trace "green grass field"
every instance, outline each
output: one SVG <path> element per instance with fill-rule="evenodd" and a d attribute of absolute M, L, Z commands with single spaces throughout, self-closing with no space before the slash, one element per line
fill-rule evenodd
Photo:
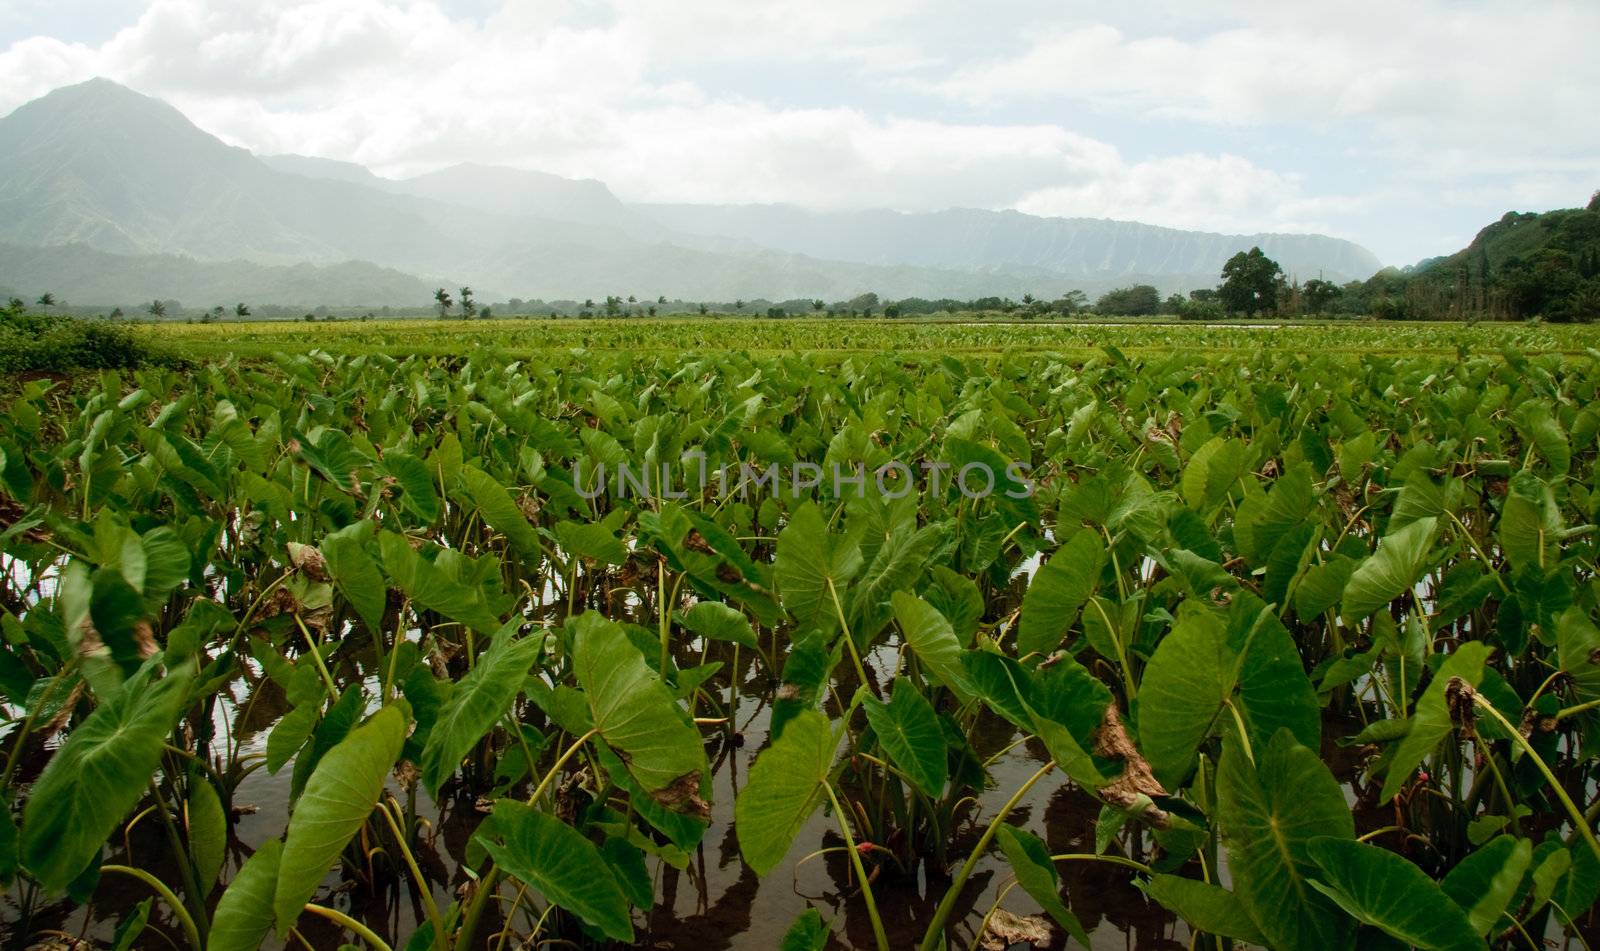
<path fill-rule="evenodd" d="M 268 322 L 151 325 L 145 330 L 153 339 L 198 360 L 231 355 L 247 359 L 317 349 L 343 354 L 460 355 L 482 346 L 515 355 L 570 348 L 651 352 L 732 350 L 765 353 L 834 351 L 871 352 L 1095 351 L 1110 345 L 1124 351 L 1276 351 L 1416 354 L 1494 351 L 1509 346 L 1526 353 L 1580 354 L 1600 343 L 1600 330 L 1582 325 L 1334 322 L 1293 323 L 1264 327 L 1246 324 L 1102 323 L 1075 321 L 854 320 L 661 318 L 608 320 L 516 319 L 482 321 L 384 320 L 324 323 Z"/>

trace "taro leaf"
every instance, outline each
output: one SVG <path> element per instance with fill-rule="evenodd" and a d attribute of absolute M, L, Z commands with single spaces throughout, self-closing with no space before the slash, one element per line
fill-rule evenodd
<path fill-rule="evenodd" d="M 1420 699 L 1409 721 L 1410 727 L 1389 763 L 1380 799 L 1386 802 L 1399 792 L 1417 767 L 1451 732 L 1453 725 L 1446 695 L 1450 680 L 1458 677 L 1475 688 L 1482 677 L 1483 666 L 1491 650 L 1482 641 L 1469 641 L 1461 644 L 1457 651 L 1444 661 Z"/>
<path fill-rule="evenodd" d="M 862 568 L 863 558 L 859 546 L 854 540 L 829 534 L 823 515 L 814 503 L 807 502 L 798 507 L 778 537 L 776 548 L 776 577 L 783 606 L 802 625 L 813 625 L 825 631 L 835 630 L 848 583 Z"/>
<path fill-rule="evenodd" d="M 1156 873 L 1144 888 L 1160 904 L 1177 915 L 1196 930 L 1257 945 L 1268 944 L 1237 896 L 1217 885 L 1178 876 Z"/>
<path fill-rule="evenodd" d="M 1139 690 L 1140 745 L 1161 784 L 1174 789 L 1192 767 L 1197 749 L 1226 720 L 1231 720 L 1225 705 L 1232 704 L 1248 730 L 1251 742 L 1264 742 L 1281 727 L 1289 729 L 1298 742 L 1315 748 L 1320 741 L 1320 712 L 1314 691 L 1303 671 L 1292 638 L 1266 606 L 1250 594 L 1236 593 L 1226 624 L 1206 608 L 1187 601 L 1180 609 L 1178 622 L 1161 642 L 1145 671 Z"/>
<path fill-rule="evenodd" d="M 490 834 L 504 839 L 502 844 L 480 834 L 478 839 L 500 868 L 513 877 L 536 888 L 548 901 L 567 909 L 615 940 L 632 943 L 634 938 L 628 900 L 599 849 L 578 830 L 526 804 L 504 799 L 496 802 Z"/>
<path fill-rule="evenodd" d="M 384 453 L 382 464 L 385 472 L 397 482 L 402 491 L 401 501 L 408 510 L 425 524 L 430 524 L 438 517 L 440 504 L 429 466 L 413 455 L 393 450 Z"/>
<path fill-rule="evenodd" d="M 642 788 L 678 811 L 695 811 L 704 807 L 698 796 L 701 777 L 707 768 L 702 740 L 670 692 L 650 668 L 619 625 L 592 611 L 574 619 L 573 668 L 590 710 L 594 729 L 625 763 Z"/>
<path fill-rule="evenodd" d="M 278 936 L 286 935 L 342 850 L 369 817 L 382 792 L 386 778 L 404 744 L 407 722 L 401 704 L 382 708 L 325 755 L 312 774 L 290 818 L 273 899 Z"/>
<path fill-rule="evenodd" d="M 749 773 L 748 781 L 735 801 L 735 829 L 743 859 L 759 875 L 767 874 L 784 858 L 798 833 L 823 799 L 838 740 L 825 717 L 816 710 L 803 710 L 790 719 L 781 736 L 758 756 Z"/>
<path fill-rule="evenodd" d="M 120 921 L 113 934 L 111 951 L 128 951 L 146 928 L 154 899 L 147 898 L 137 904 L 129 915 Z"/>
<path fill-rule="evenodd" d="M 473 667 L 457 684 L 435 719 L 418 762 L 421 779 L 436 799 L 440 788 L 477 743 L 511 708 L 539 654 L 542 637 L 514 638 L 522 622 L 519 617 L 505 625 Z"/>
<path fill-rule="evenodd" d="M 1042 565 L 1031 580 L 1023 599 L 1017 641 L 1019 657 L 1033 653 L 1050 654 L 1059 647 L 1067 631 L 1074 623 L 1082 606 L 1094 592 L 1106 560 L 1106 551 L 1098 533 L 1092 530 L 1081 530 L 1075 534 Z"/>
<path fill-rule="evenodd" d="M 1321 871 L 1311 886 L 1331 898 L 1351 916 L 1423 951 L 1461 951 L 1484 948 L 1483 939 L 1470 923 L 1465 912 L 1447 897 L 1437 884 L 1410 861 L 1386 849 L 1346 839 L 1319 836 L 1307 845 L 1307 852 Z"/>
<path fill-rule="evenodd" d="M 890 600 L 893 593 L 910 588 L 918 581 L 935 550 L 949 538 L 950 530 L 944 524 L 929 524 L 914 532 L 904 531 L 892 533 L 884 542 L 849 593 L 845 606 L 851 621 L 851 631 L 858 644 L 868 643 L 878 635 L 890 618 Z"/>
<path fill-rule="evenodd" d="M 1571 677 L 1576 699 L 1582 703 L 1600 699 L 1600 631 L 1589 621 L 1582 608 L 1572 607 L 1562 613 L 1557 624 L 1557 643 L 1561 669 Z"/>
<path fill-rule="evenodd" d="M 1501 835 L 1469 855 L 1455 866 L 1439 884 L 1445 894 L 1464 910 L 1473 929 L 1480 935 L 1487 934 L 1498 922 L 1522 880 L 1532 858 L 1532 845 L 1528 840 Z"/>
<path fill-rule="evenodd" d="M 255 852 L 228 884 L 217 904 L 207 941 L 207 951 L 256 951 L 273 925 L 273 898 L 283 844 L 280 839 L 267 839 Z"/>
<path fill-rule="evenodd" d="M 708 827 L 708 821 L 699 815 L 689 815 L 670 809 L 644 791 L 617 755 L 602 742 L 594 746 L 598 760 L 610 778 L 627 793 L 635 811 L 651 825 L 660 831 L 679 849 L 692 850 L 699 844 Z M 708 778 L 702 778 L 701 794 L 708 796 L 710 792 Z"/>
<path fill-rule="evenodd" d="M 390 579 L 421 607 L 438 613 L 460 622 L 483 634 L 493 635 L 500 627 L 501 622 L 481 599 L 480 594 L 452 578 L 443 570 L 412 549 L 406 537 L 385 531 L 380 537 L 380 548 L 384 568 Z"/>
<path fill-rule="evenodd" d="M 869 723 L 892 762 L 901 769 L 918 789 L 931 798 L 939 797 L 948 778 L 946 743 L 937 713 L 920 691 L 906 677 L 896 677 L 890 701 L 886 703 L 868 697 L 863 707 Z"/>
<path fill-rule="evenodd" d="M 975 692 L 993 711 L 1022 729 L 1031 731 L 1033 727 L 1033 716 L 1027 705 L 1030 677 L 1028 671 L 1012 658 L 984 650 L 973 650 L 961 653 L 960 661 Z"/>
<path fill-rule="evenodd" d="M 709 639 L 730 642 L 752 649 L 759 649 L 759 644 L 756 635 L 749 620 L 741 611 L 722 603 L 714 601 L 700 601 L 681 615 L 680 622 L 688 631 Z"/>
<path fill-rule="evenodd" d="M 1501 512 L 1497 532 L 1501 547 L 1513 568 L 1552 566 L 1559 556 L 1561 515 L 1550 486 L 1533 474 L 1525 471 L 1517 474 L 1510 481 Z"/>
<path fill-rule="evenodd" d="M 21 861 L 43 888 L 52 893 L 66 888 L 98 854 L 129 810 L 138 802 L 159 762 L 162 749 L 182 710 L 193 671 L 187 666 L 152 682 L 154 667 L 147 665 L 100 705 L 72 732 L 33 785 L 24 811 L 21 841 Z"/>
<path fill-rule="evenodd" d="M 1191 600 L 1180 607 L 1178 621 L 1161 641 L 1145 669 L 1139 688 L 1140 747 L 1162 785 L 1174 790 L 1191 768 L 1199 746 L 1213 730 L 1235 690 L 1236 658 L 1228 644 L 1227 629 L 1221 618 Z"/>
<path fill-rule="evenodd" d="M 196 877 L 203 895 L 208 895 L 215 883 L 223 865 L 228 837 L 228 824 L 218 792 L 208 779 L 201 776 L 192 779 L 186 808 L 189 849 Z"/>
<path fill-rule="evenodd" d="M 525 555 L 536 558 L 542 556 L 539 536 L 523 512 L 501 484 L 483 471 L 469 465 L 464 467 L 461 474 L 461 480 L 484 522 L 496 531 L 504 534 L 518 551 Z"/>
<path fill-rule="evenodd" d="M 91 581 L 90 616 L 97 633 L 125 674 L 130 674 L 139 667 L 145 657 L 139 634 L 146 613 L 144 601 L 138 590 L 131 586 L 120 572 L 102 567 L 94 572 Z"/>
<path fill-rule="evenodd" d="M 970 646 L 985 610 L 985 602 L 975 582 L 970 578 L 956 572 L 944 565 L 934 565 L 930 573 L 932 582 L 923 593 L 929 603 L 948 619 L 959 643 L 963 646 Z"/>
<path fill-rule="evenodd" d="M 779 951 L 823 951 L 828 941 L 829 931 L 817 909 L 808 907 L 794 921 L 781 940 Z"/>
<path fill-rule="evenodd" d="M 908 644 L 925 669 L 934 679 L 948 688 L 964 703 L 973 698 L 974 689 L 961 662 L 962 649 L 949 620 L 929 603 L 907 592 L 896 592 L 891 598 L 892 607 L 898 624 Z"/>
<path fill-rule="evenodd" d="M 1031 716 L 1031 727 L 1049 752 L 1070 778 L 1086 789 L 1098 789 L 1110 782 L 1089 752 L 1095 745 L 1095 738 L 1104 723 L 1113 700 L 1109 689 L 1072 658 L 1064 656 L 1047 669 L 1039 671 L 1033 678 L 1026 703 Z"/>
<path fill-rule="evenodd" d="M 339 591 L 351 605 L 370 631 L 381 632 L 387 597 L 387 587 L 376 563 L 363 544 L 363 540 L 371 538 L 375 531 L 374 523 L 360 520 L 324 537 L 320 549 L 324 557 L 326 570 Z"/>
<path fill-rule="evenodd" d="M 145 597 L 157 600 L 163 599 L 189 576 L 191 560 L 189 550 L 177 533 L 170 527 L 162 526 L 145 533 L 140 540 L 145 562 L 143 593 Z"/>
<path fill-rule="evenodd" d="M 347 685 L 337 700 L 329 707 L 312 732 L 312 742 L 302 748 L 296 757 L 291 777 L 290 796 L 291 807 L 297 800 L 322 757 L 347 736 L 360 720 L 365 709 L 367 698 L 360 684 Z M 320 708 L 320 700 L 315 706 Z"/>
<path fill-rule="evenodd" d="M 1373 554 L 1357 566 L 1344 589 L 1341 614 L 1346 622 L 1352 624 L 1366 617 L 1412 588 L 1423 571 L 1431 551 L 1437 524 L 1436 517 L 1421 518 L 1384 536 Z"/>
<path fill-rule="evenodd" d="M 1308 569 L 1294 590 L 1293 601 L 1296 614 L 1303 619 L 1314 618 L 1338 603 L 1357 564 L 1354 560 L 1346 556 L 1336 554 L 1324 563 Z"/>
<path fill-rule="evenodd" d="M 1227 846 L 1235 894 L 1270 946 L 1288 951 L 1317 951 L 1344 946 L 1350 926 L 1332 903 L 1309 884 L 1317 869 L 1306 848 L 1313 838 L 1331 836 L 1354 838 L 1353 819 L 1338 782 L 1316 753 L 1297 743 L 1286 728 L 1254 749 L 1254 764 L 1235 736 L 1226 740 L 1217 775 L 1216 818 Z"/>
<path fill-rule="evenodd" d="M 1059 878 L 1045 843 L 1031 833 L 1006 824 L 1000 824 L 997 838 L 1019 884 L 1064 929 L 1085 948 L 1091 947 L 1090 941 L 1080 922 L 1061 899 L 1059 892 Z"/>
<path fill-rule="evenodd" d="M 628 549 L 615 535 L 608 525 L 598 522 L 583 522 L 561 521 L 552 526 L 552 531 L 562 549 L 571 555 L 597 562 L 613 565 L 622 565 L 628 558 Z"/>

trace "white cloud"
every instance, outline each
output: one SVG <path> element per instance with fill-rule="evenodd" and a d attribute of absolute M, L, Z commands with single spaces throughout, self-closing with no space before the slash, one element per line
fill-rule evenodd
<path fill-rule="evenodd" d="M 1600 154 L 1600 126 L 1585 120 L 1600 83 L 1600 61 L 1585 49 L 1600 30 L 1600 5 L 1552 2 L 1521 9 L 1428 0 L 1399 4 L 1360 0 L 1327 14 L 1295 4 L 1132 0 L 1112 10 L 1085 2 L 1046 5 L 1017 0 L 976 8 L 950 0 L 505 0 L 484 18 L 452 17 L 434 0 L 151 0 L 138 20 L 102 43 L 36 36 L 0 51 L 0 112 L 66 83 L 102 74 L 171 101 L 207 130 L 259 152 L 296 152 L 357 161 L 396 176 L 472 159 L 602 179 L 626 199 L 795 203 L 824 208 L 883 206 L 912 210 L 963 205 L 1142 220 L 1173 226 L 1235 231 L 1314 229 L 1369 239 L 1381 254 L 1401 261 L 1442 251 L 1436 234 L 1497 216 L 1509 202 L 1568 204 L 1587 196 Z M 1200 151 L 1187 140 L 1195 127 L 1279 132 L 1287 149 Z M 1080 133 L 1080 120 L 1102 118 L 1155 131 L 1125 149 Z M 1461 224 L 1390 225 L 1391 219 L 1431 213 L 1423 187 L 1459 212 Z M 1350 157 L 1376 168 L 1347 196 L 1336 166 Z"/>

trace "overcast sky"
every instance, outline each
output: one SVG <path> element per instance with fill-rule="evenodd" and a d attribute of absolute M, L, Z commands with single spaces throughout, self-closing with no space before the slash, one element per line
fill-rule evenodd
<path fill-rule="evenodd" d="M 1105 4 L 1039 0 L 612 0 L 434 0 L 3 0 L 0 4 L 0 114 L 53 88 L 101 74 L 172 102 L 208 131 L 259 152 L 294 152 L 356 161 L 394 177 L 471 159 L 603 180 L 626 201 L 785 202 L 820 208 L 1014 208 L 1038 214 L 1121 218 L 1212 231 L 1312 230 L 1355 239 L 1395 265 L 1454 250 L 1503 211 L 1580 206 L 1600 184 L 1600 54 L 1600 3 L 1355 0 L 1333 3 L 1134 0 Z"/>

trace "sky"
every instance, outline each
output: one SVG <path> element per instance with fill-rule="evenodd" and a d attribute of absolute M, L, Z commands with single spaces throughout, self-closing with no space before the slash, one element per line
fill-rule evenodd
<path fill-rule="evenodd" d="M 1246 0 L 1127 0 L 1114 4 L 1053 0 L 498 0 L 0 0 L 0 114 L 59 86 L 102 75 L 173 103 L 205 130 L 259 153 L 297 153 L 358 162 L 394 178 L 469 160 L 602 180 L 625 201 L 782 202 L 822 209 L 1012 208 L 1033 214 L 1114 218 L 1218 232 L 1311 231 L 1353 239 L 1396 266 L 1456 250 L 1503 212 L 1581 206 L 1600 185 L 1599 1 L 1449 2 L 1442 0 L 1346 0 L 1336 4 Z"/>

